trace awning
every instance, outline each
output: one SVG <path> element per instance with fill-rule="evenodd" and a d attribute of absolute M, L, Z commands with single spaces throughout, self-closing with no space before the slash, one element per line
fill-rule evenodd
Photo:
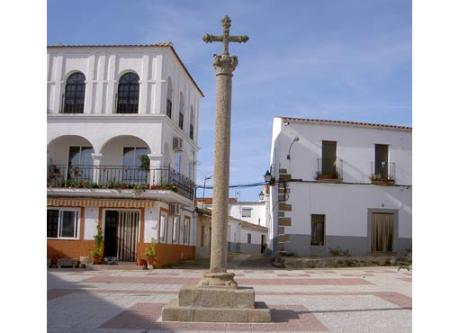
<path fill-rule="evenodd" d="M 145 199 L 116 199 L 88 198 L 63 198 L 47 197 L 47 206 L 66 207 L 96 207 L 119 208 L 151 208 L 153 201 Z"/>

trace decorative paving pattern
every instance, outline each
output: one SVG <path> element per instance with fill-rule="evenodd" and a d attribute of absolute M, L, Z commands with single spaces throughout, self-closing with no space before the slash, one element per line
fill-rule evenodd
<path fill-rule="evenodd" d="M 185 284 L 196 284 L 205 271 L 197 269 L 172 269 L 144 271 L 115 270 L 95 271 L 64 269 L 50 270 L 48 274 L 48 332 L 68 333 L 85 332 L 106 333 L 185 332 L 347 332 L 351 333 L 372 332 L 411 332 L 411 286 L 412 276 L 410 272 L 398 272 L 395 268 L 373 267 L 362 269 L 351 268 L 327 270 L 233 270 L 240 285 L 255 286 L 257 301 L 265 301 L 271 310 L 272 322 L 264 324 L 234 323 L 194 323 L 160 322 L 160 313 L 163 306 L 176 298 L 180 287 Z"/>

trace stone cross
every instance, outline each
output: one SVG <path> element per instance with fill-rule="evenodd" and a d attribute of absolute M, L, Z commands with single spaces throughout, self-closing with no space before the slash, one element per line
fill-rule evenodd
<path fill-rule="evenodd" d="M 229 36 L 231 21 L 229 17 L 225 16 L 222 21 L 224 31 L 222 36 L 217 36 L 208 34 L 203 37 L 203 40 L 208 43 L 213 42 L 223 42 L 224 49 L 222 54 L 213 56 L 213 62 L 216 72 L 216 117 L 215 140 L 214 165 L 214 180 L 212 218 L 210 270 L 199 283 L 199 287 L 220 287 L 237 288 L 233 273 L 227 273 L 226 269 L 227 263 L 227 227 L 228 223 L 229 187 L 230 143 L 231 105 L 232 79 L 232 74 L 238 63 L 237 56 L 230 56 L 228 48 L 229 42 L 235 42 L 244 43 L 249 40 L 248 36 Z"/>
<path fill-rule="evenodd" d="M 211 247 L 211 256 L 210 269 L 196 286 L 184 286 L 180 289 L 177 300 L 163 307 L 162 314 L 162 321 L 217 322 L 267 322 L 271 321 L 270 310 L 265 306 L 256 306 L 254 289 L 250 287 L 238 287 L 233 274 L 226 271 L 229 176 L 231 104 L 231 93 L 232 73 L 237 65 L 237 56 L 229 56 L 228 49 L 229 42 L 244 42 L 248 41 L 248 36 L 229 36 L 229 30 L 231 21 L 226 15 L 222 21 L 224 32 L 222 36 L 207 35 L 202 38 L 206 42 L 221 41 L 224 45 L 223 54 L 213 56 L 213 62 L 216 72 L 216 118 L 214 164 L 214 184 L 212 218 Z"/>
<path fill-rule="evenodd" d="M 229 55 L 229 42 L 233 42 L 244 43 L 248 41 L 249 37 L 245 35 L 237 36 L 230 36 L 229 33 L 231 25 L 231 21 L 229 17 L 225 16 L 222 20 L 223 32 L 223 36 L 219 36 L 208 34 L 207 33 L 204 37 L 203 35 L 203 39 L 206 43 L 219 42 L 223 42 L 223 55 Z"/>

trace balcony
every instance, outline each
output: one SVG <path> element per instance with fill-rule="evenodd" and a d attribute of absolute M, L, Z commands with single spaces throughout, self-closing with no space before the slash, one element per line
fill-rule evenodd
<path fill-rule="evenodd" d="M 71 188 L 130 189 L 138 191 L 153 190 L 168 190 L 173 191 L 193 201 L 195 194 L 195 183 L 187 177 L 168 167 L 148 169 L 143 169 L 139 167 L 111 166 L 70 165 L 55 165 L 53 164 L 48 166 L 47 177 L 47 187 L 52 188 Z"/>
<path fill-rule="evenodd" d="M 342 181 L 343 177 L 343 163 L 342 159 L 326 159 L 318 158 L 317 161 L 317 165 L 316 180 L 331 181 Z"/>
<path fill-rule="evenodd" d="M 393 162 L 381 161 L 376 163 L 371 161 L 371 180 L 372 184 L 381 185 L 391 185 L 395 184 L 395 163 Z"/>

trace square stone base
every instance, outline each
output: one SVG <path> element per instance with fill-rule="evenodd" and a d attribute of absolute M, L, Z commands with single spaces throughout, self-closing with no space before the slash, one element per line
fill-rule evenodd
<path fill-rule="evenodd" d="M 244 323 L 253 322 L 271 322 L 270 311 L 264 303 L 255 303 L 255 294 L 253 288 L 217 288 L 189 286 L 185 286 L 180 290 L 178 299 L 162 308 L 162 321 L 208 322 L 240 322 Z"/>
<path fill-rule="evenodd" d="M 162 308 L 162 321 L 169 321 L 200 322 L 224 322 L 243 323 L 256 322 L 254 323 L 263 322 L 270 322 L 271 320 L 270 310 L 266 307 L 264 303 L 260 304 L 258 303 L 255 308 L 222 308 L 202 307 L 182 306 L 178 306 L 176 300 Z"/>

